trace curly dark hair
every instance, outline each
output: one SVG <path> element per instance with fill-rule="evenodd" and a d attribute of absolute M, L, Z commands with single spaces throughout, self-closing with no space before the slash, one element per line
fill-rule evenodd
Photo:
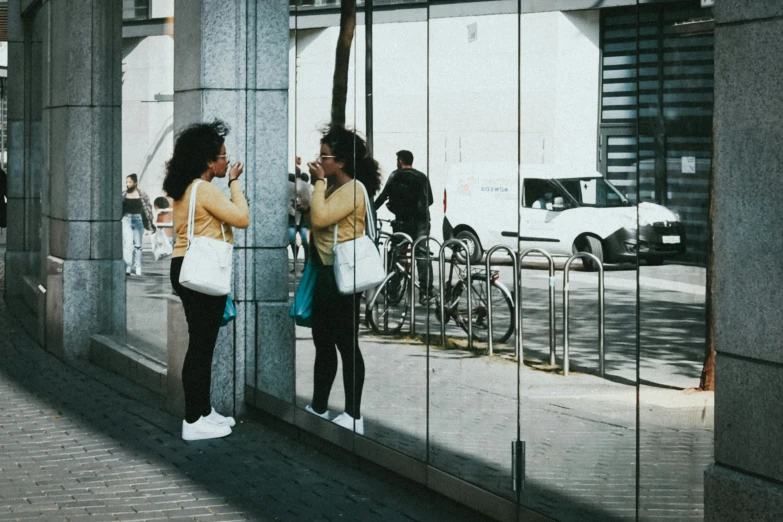
<path fill-rule="evenodd" d="M 343 171 L 351 177 L 362 183 L 371 197 L 375 195 L 380 188 L 382 176 L 378 162 L 372 157 L 364 139 L 354 130 L 347 129 L 342 126 L 332 125 L 323 129 L 322 144 L 328 145 L 336 161 L 344 163 Z"/>
<path fill-rule="evenodd" d="M 163 184 L 163 190 L 175 200 L 179 201 L 193 180 L 200 177 L 208 167 L 208 161 L 216 161 L 226 137 L 231 129 L 226 123 L 220 120 L 216 120 L 211 123 L 200 123 L 189 126 L 179 133 L 176 138 L 173 155 L 166 165 L 166 173 Z"/>

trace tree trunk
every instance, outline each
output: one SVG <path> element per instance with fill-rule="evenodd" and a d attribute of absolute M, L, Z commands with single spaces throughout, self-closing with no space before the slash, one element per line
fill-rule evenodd
<path fill-rule="evenodd" d="M 366 135 L 367 149 L 372 155 L 374 138 L 373 131 L 373 90 L 372 47 L 373 2 L 374 0 L 365 0 L 365 93 Z"/>
<path fill-rule="evenodd" d="M 714 339 L 714 324 L 715 326 L 713 303 L 714 273 L 714 259 L 712 235 L 712 225 L 714 222 L 715 203 L 714 192 L 714 153 L 713 158 L 710 176 L 709 222 L 710 226 L 709 243 L 707 251 L 706 290 L 705 294 L 706 304 L 706 328 L 705 351 L 705 358 L 698 391 L 714 391 L 715 382 L 715 361 L 716 353 Z"/>
<path fill-rule="evenodd" d="M 342 0 L 341 7 L 340 31 L 336 48 L 331 111 L 331 124 L 345 126 L 349 67 L 352 41 L 354 37 L 356 21 L 356 0 Z"/>

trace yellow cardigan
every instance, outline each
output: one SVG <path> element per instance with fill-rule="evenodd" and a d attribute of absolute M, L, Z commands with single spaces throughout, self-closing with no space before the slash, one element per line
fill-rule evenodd
<path fill-rule="evenodd" d="M 310 215 L 312 232 L 316 249 L 324 265 L 333 265 L 334 225 L 338 225 L 338 244 L 363 235 L 365 229 L 366 209 L 364 193 L 354 180 L 336 189 L 332 188 L 327 189 L 327 183 L 323 180 L 318 180 L 315 184 L 312 198 Z"/>
<path fill-rule="evenodd" d="M 222 239 L 221 222 L 223 223 L 227 241 L 233 244 L 233 233 L 232 226 L 246 229 L 249 225 L 249 212 L 247 202 L 240 185 L 240 181 L 230 182 L 231 200 L 216 186 L 208 182 L 200 183 L 197 192 L 194 220 L 194 235 L 199 236 L 204 236 L 216 239 Z M 196 180 L 186 190 L 181 199 L 174 202 L 173 208 L 176 242 L 173 250 L 172 257 L 183 257 L 187 248 L 188 222 L 188 217 L 191 192 Z"/>

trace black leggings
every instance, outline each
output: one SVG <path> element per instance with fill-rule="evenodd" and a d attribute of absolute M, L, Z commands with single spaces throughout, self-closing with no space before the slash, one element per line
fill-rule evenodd
<path fill-rule="evenodd" d="M 188 324 L 189 342 L 182 370 L 182 380 L 185 397 L 185 420 L 190 423 L 197 421 L 200 417 L 211 414 L 210 390 L 213 354 L 222 319 L 227 296 L 213 296 L 194 291 L 183 286 L 178 282 L 184 257 L 176 257 L 171 260 L 170 273 L 171 284 L 181 299 Z"/>
<path fill-rule="evenodd" d="M 357 419 L 361 416 L 360 406 L 365 375 L 365 366 L 358 342 L 359 311 L 361 294 L 342 295 L 338 291 L 332 266 L 320 266 L 314 290 L 312 317 L 312 332 L 316 353 L 314 367 L 314 383 L 312 407 L 317 413 L 326 412 L 331 388 L 337 372 L 337 360 L 336 349 L 340 354 L 342 363 L 346 413 Z M 318 254 L 311 253 L 311 262 Z"/>

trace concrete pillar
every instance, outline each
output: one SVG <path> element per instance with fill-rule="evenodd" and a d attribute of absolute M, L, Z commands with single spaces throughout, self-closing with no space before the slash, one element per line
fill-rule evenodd
<path fill-rule="evenodd" d="M 48 248 L 46 260 L 46 348 L 64 358 L 76 357 L 88 352 L 90 334 L 123 332 L 125 328 L 125 281 L 121 250 L 121 103 L 122 8 L 120 0 L 50 0 L 42 4 L 38 15 L 48 20 L 44 43 L 43 107 L 44 147 L 43 219 Z"/>
<path fill-rule="evenodd" d="M 177 132 L 193 122 L 223 119 L 233 128 L 226 143 L 230 160 L 245 160 L 246 166 L 241 182 L 250 204 L 251 224 L 247 231 L 235 231 L 233 296 L 239 312 L 235 323 L 221 330 L 215 356 L 212 393 L 213 406 L 238 413 L 244 409 L 245 384 L 282 400 L 293 402 L 295 390 L 294 328 L 288 315 L 287 228 L 287 117 L 289 4 L 287 0 L 190 0 L 175 3 L 174 126 Z M 169 362 L 181 365 L 184 342 L 174 345 L 175 336 L 169 335 Z M 180 368 L 169 368 L 169 377 L 179 380 Z M 215 182 L 229 194 L 224 180 Z M 170 320 L 176 320 L 176 314 L 169 313 Z"/>
<path fill-rule="evenodd" d="M 783 337 L 783 233 L 783 127 L 783 89 L 783 4 L 777 0 L 733 1 L 722 0 L 715 4 L 715 117 L 714 121 L 715 179 L 714 240 L 715 284 L 712 302 L 715 312 L 715 339 L 717 351 L 715 408 L 715 463 L 705 472 L 705 517 L 706 521 L 779 520 L 783 513 L 783 446 L 780 441 L 783 419 L 783 352 L 780 348 Z"/>
<path fill-rule="evenodd" d="M 28 14 L 23 18 L 21 0 L 11 0 L 8 5 L 9 72 L 8 85 L 8 129 L 9 133 L 8 154 L 8 190 L 9 215 L 6 261 L 6 297 L 24 297 L 32 310 L 42 315 L 43 308 L 38 301 L 38 284 L 40 279 L 41 223 L 42 134 L 41 130 L 42 104 L 42 45 L 44 24 L 41 19 Z"/>

